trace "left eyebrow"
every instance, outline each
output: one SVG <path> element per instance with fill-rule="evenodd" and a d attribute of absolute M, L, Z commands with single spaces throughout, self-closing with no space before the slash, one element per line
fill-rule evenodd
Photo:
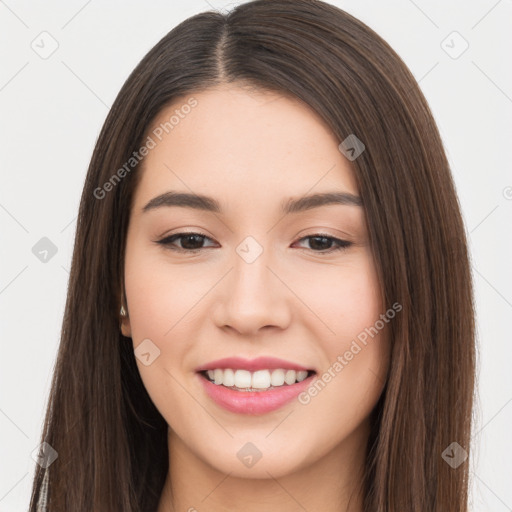
<path fill-rule="evenodd" d="M 215 199 L 211 197 L 199 194 L 169 191 L 150 200 L 143 208 L 143 212 L 162 207 L 182 207 L 218 213 L 222 213 L 222 209 L 220 203 Z M 336 204 L 358 206 L 362 206 L 362 201 L 359 196 L 346 192 L 328 192 L 324 193 L 319 193 L 298 198 L 290 198 L 284 201 L 281 205 L 281 211 L 285 214 L 296 213 L 327 205 Z"/>
<path fill-rule="evenodd" d="M 362 206 L 362 201 L 360 197 L 347 192 L 329 192 L 325 193 L 319 193 L 302 197 L 298 199 L 291 198 L 284 202 L 283 203 L 281 208 L 283 213 L 286 214 L 300 212 L 327 205 L 336 204 L 358 206 Z"/>

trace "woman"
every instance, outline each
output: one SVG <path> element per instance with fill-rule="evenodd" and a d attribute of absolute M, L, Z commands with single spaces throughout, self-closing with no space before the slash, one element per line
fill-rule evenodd
<path fill-rule="evenodd" d="M 415 80 L 397 54 L 372 30 L 340 9 L 316 0 L 259 0 L 240 5 L 227 15 L 211 12 L 193 16 L 176 27 L 151 50 L 128 78 L 110 111 L 95 148 L 82 194 L 61 343 L 43 433 L 42 463 L 35 475 L 31 509 L 91 511 L 243 510 L 438 511 L 467 512 L 468 460 L 474 380 L 474 311 L 465 234 L 450 170 L 433 117 Z"/>

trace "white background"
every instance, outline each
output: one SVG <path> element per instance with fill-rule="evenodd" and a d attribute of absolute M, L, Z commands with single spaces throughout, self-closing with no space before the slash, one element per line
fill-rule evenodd
<path fill-rule="evenodd" d="M 0 133 L 2 162 L 0 166 L 0 329 L 0 512 L 14 512 L 27 510 L 34 467 L 30 454 L 38 446 L 61 327 L 80 194 L 93 147 L 110 106 L 132 69 L 153 45 L 181 21 L 198 12 L 232 7 L 233 2 L 214 0 L 133 2 L 81 0 L 41 2 L 0 1 Z M 512 510 L 511 463 L 512 389 L 510 320 L 512 316 L 512 174 L 510 170 L 512 138 L 512 74 L 510 64 L 512 0 L 451 1 L 401 0 L 341 0 L 329 2 L 358 17 L 388 41 L 411 69 L 428 100 L 438 124 L 449 157 L 470 238 L 476 293 L 479 340 L 479 396 L 471 464 L 472 511 L 503 512 Z M 43 60 L 30 46 L 46 30 L 60 45 L 51 56 Z M 58 253 L 44 264 L 31 251 L 40 238 L 47 237 L 57 246 Z M 470 45 L 456 60 L 447 54 L 443 45 L 453 46 L 452 52 L 462 48 L 453 31 L 457 31 Z"/>

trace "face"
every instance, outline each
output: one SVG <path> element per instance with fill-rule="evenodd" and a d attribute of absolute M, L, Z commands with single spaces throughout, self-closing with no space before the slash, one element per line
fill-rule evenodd
<path fill-rule="evenodd" d="M 257 478 L 278 477 L 309 467 L 325 458 L 345 454 L 368 434 L 368 417 L 383 390 L 388 366 L 387 317 L 382 303 L 362 206 L 358 202 L 358 190 L 350 163 L 338 149 L 340 142 L 316 113 L 297 100 L 269 92 L 254 92 L 230 84 L 182 98 L 160 113 L 149 132 L 148 147 L 131 211 L 125 258 L 125 288 L 128 316 L 122 323 L 123 334 L 132 338 L 140 374 L 152 400 L 169 425 L 169 449 L 193 457 L 197 463 L 234 476 Z M 318 199 L 304 200 L 315 194 L 334 194 L 329 201 Z M 200 200 L 178 194 L 208 196 Z"/>

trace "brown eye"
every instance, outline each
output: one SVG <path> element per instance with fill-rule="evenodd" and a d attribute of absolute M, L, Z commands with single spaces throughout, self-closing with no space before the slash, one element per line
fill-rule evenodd
<path fill-rule="evenodd" d="M 299 242 L 306 240 L 310 240 L 309 244 L 309 248 L 315 252 L 322 254 L 330 253 L 338 250 L 342 250 L 347 248 L 351 246 L 352 242 L 340 239 L 323 234 L 314 234 L 301 238 Z"/>
<path fill-rule="evenodd" d="M 177 233 L 156 242 L 167 247 L 172 250 L 190 252 L 196 252 L 204 248 L 202 245 L 206 239 L 210 240 L 210 238 L 203 234 L 194 232 L 184 232 L 182 233 Z M 175 243 L 179 239 L 181 246 L 176 246 Z"/>
<path fill-rule="evenodd" d="M 207 248 L 203 243 L 207 240 L 212 240 L 202 233 L 192 232 L 182 232 L 164 238 L 156 242 L 157 243 L 175 251 L 195 253 Z M 319 233 L 301 238 L 299 242 L 309 240 L 309 247 L 304 248 L 320 254 L 328 254 L 340 250 L 346 249 L 352 245 L 352 242 L 340 239 Z M 180 245 L 175 245 L 178 240 Z"/>

